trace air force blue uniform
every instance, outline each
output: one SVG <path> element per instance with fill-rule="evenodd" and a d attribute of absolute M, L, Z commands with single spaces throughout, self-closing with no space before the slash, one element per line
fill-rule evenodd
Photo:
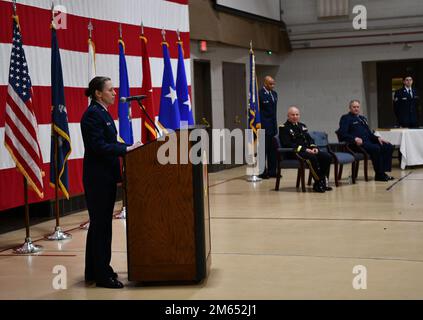
<path fill-rule="evenodd" d="M 404 85 L 404 87 L 396 91 L 394 97 L 394 110 L 399 126 L 412 128 L 418 126 L 417 119 L 417 107 L 419 98 L 416 91 L 412 87 L 410 92 Z"/>
<path fill-rule="evenodd" d="M 278 133 L 277 120 L 277 108 L 278 96 L 276 92 L 267 90 L 263 87 L 259 91 L 259 102 L 261 122 L 261 128 L 265 130 L 265 151 L 267 163 L 265 171 L 268 175 L 272 176 L 276 176 L 276 155 L 275 151 L 273 147 L 273 143 L 272 138 Z"/>
<path fill-rule="evenodd" d="M 83 115 L 81 122 L 81 128 L 85 151 L 83 163 L 83 183 L 85 191 L 85 196 L 90 219 L 90 224 L 87 238 L 85 264 L 85 279 L 98 282 L 102 282 L 112 277 L 113 271 L 110 265 L 111 256 L 112 224 L 113 213 L 116 195 L 117 184 L 121 179 L 119 156 L 123 156 L 126 152 L 127 145 L 117 142 L 117 131 L 113 119 L 107 110 L 97 102 L 93 101 Z"/>
<path fill-rule="evenodd" d="M 356 115 L 349 113 L 342 116 L 340 120 L 340 125 L 339 134 L 341 140 L 355 145 L 355 138 L 361 138 L 363 142 L 362 146 L 366 151 L 370 155 L 376 175 L 376 177 L 381 177 L 385 176 L 385 172 L 391 172 L 393 147 L 390 143 L 379 144 L 378 137 L 376 137 L 369 127 L 366 117 L 360 115 Z"/>

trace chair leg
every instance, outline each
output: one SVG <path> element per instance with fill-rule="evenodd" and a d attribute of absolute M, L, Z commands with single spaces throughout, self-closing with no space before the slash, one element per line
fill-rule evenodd
<path fill-rule="evenodd" d="M 334 165 L 334 170 L 335 182 L 335 186 L 338 187 L 339 187 L 338 173 L 338 162 L 335 162 Z M 340 170 L 341 172 L 342 170 L 343 165 L 341 163 L 339 171 Z"/>
<path fill-rule="evenodd" d="M 365 159 L 364 162 L 364 172 L 365 180 L 367 183 L 368 179 L 368 159 Z"/>
<path fill-rule="evenodd" d="M 358 160 L 356 163 L 354 174 L 355 179 L 357 180 L 359 169 L 360 163 Z"/>
<path fill-rule="evenodd" d="M 351 175 L 352 179 L 352 183 L 355 184 L 356 182 L 356 178 L 354 172 L 355 174 L 355 167 L 357 164 L 357 163 L 355 160 L 352 164 L 351 162 L 351 170 L 352 174 L 351 172 L 352 176 Z"/>
<path fill-rule="evenodd" d="M 296 186 L 297 190 L 300 186 L 301 169 L 302 168 L 298 168 L 297 173 L 297 177 Z"/>
<path fill-rule="evenodd" d="M 343 169 L 343 165 L 340 165 L 338 175 L 338 181 L 342 180 Z"/>
<path fill-rule="evenodd" d="M 309 173 L 307 185 L 310 186 L 312 182 L 312 176 L 310 171 L 309 169 Z"/>
<path fill-rule="evenodd" d="M 306 192 L 305 183 L 305 168 L 303 167 L 302 169 L 301 178 L 302 192 Z"/>
<path fill-rule="evenodd" d="M 279 190 L 280 180 L 281 174 L 280 176 L 281 170 L 281 169 L 278 165 L 277 174 L 275 187 L 275 191 L 278 191 Z"/>

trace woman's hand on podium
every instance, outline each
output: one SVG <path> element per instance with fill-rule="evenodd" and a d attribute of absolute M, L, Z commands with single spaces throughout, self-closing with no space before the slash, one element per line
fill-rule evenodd
<path fill-rule="evenodd" d="M 127 147 L 126 151 L 128 152 L 137 148 L 143 145 L 140 141 L 137 141 L 136 143 L 132 145 Z"/>

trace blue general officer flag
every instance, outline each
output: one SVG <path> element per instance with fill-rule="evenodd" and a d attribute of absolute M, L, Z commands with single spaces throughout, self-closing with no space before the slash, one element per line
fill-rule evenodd
<path fill-rule="evenodd" d="M 133 144 L 133 135 L 131 114 L 129 102 L 124 103 L 119 101 L 118 109 L 119 125 L 119 136 L 126 144 L 131 145 Z M 120 81 L 119 92 L 119 99 L 122 97 L 126 97 L 130 96 L 130 92 L 129 85 L 127 67 L 126 60 L 124 50 L 124 42 L 121 40 L 119 40 L 119 77 Z"/>
<path fill-rule="evenodd" d="M 260 112 L 258 96 L 258 90 L 256 74 L 255 65 L 255 58 L 253 50 L 251 48 L 250 53 L 250 73 L 249 96 L 249 127 L 253 132 L 255 136 L 253 138 L 255 142 L 257 138 L 257 130 L 261 128 Z"/>
<path fill-rule="evenodd" d="M 162 42 L 164 65 L 163 79 L 162 81 L 161 96 L 159 116 L 159 122 L 166 128 L 174 130 L 180 128 L 180 115 L 178 103 L 177 94 L 175 87 L 174 80 L 169 54 L 168 47 L 168 43 Z"/>
<path fill-rule="evenodd" d="M 59 188 L 67 199 L 69 199 L 68 184 L 68 168 L 67 161 L 71 151 L 71 143 L 69 135 L 68 120 L 64 94 L 64 90 L 62 68 L 59 48 L 57 39 L 56 30 L 52 23 L 51 63 L 51 79 L 52 101 L 52 129 L 51 146 L 50 169 L 50 182 L 52 186 L 56 186 L 56 178 L 58 183 Z M 55 136 L 57 136 L 57 149 L 55 142 Z M 57 167 L 58 179 L 56 176 L 56 163 Z"/>
<path fill-rule="evenodd" d="M 194 124 L 193 118 L 190 98 L 188 90 L 183 53 L 182 41 L 177 42 L 178 48 L 178 63 L 177 72 L 176 87 L 179 107 L 180 115 L 180 120 L 188 123 L 189 126 Z"/>

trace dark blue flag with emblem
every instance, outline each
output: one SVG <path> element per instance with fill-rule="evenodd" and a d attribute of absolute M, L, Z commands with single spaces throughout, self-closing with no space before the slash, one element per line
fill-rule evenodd
<path fill-rule="evenodd" d="M 56 185 L 56 178 L 57 180 L 57 185 L 67 199 L 69 199 L 69 193 L 68 168 L 67 161 L 71 151 L 71 144 L 69 132 L 67 112 L 65 103 L 63 77 L 60 53 L 57 39 L 56 30 L 52 23 L 51 62 L 51 84 L 52 106 L 52 128 L 51 145 L 50 168 L 50 183 L 54 188 Z M 55 135 L 57 138 L 57 147 L 55 143 Z"/>
<path fill-rule="evenodd" d="M 194 124 L 193 118 L 190 98 L 188 90 L 183 53 L 182 41 L 177 41 L 178 49 L 178 63 L 177 72 L 176 87 L 181 121 L 184 121 L 188 123 L 189 126 Z"/>
<path fill-rule="evenodd" d="M 131 113 L 130 102 L 119 102 L 118 108 L 119 126 L 119 135 L 123 142 L 129 145 L 133 145 L 133 135 Z M 126 97 L 130 96 L 130 92 L 128 76 L 126 60 L 125 55 L 125 48 L 124 43 L 121 38 L 119 41 L 119 76 L 120 80 L 119 93 L 119 98 Z"/>
<path fill-rule="evenodd" d="M 164 63 L 164 69 L 162 82 L 161 95 L 160 107 L 159 116 L 159 120 L 162 126 L 166 128 L 174 130 L 180 128 L 180 115 L 177 94 L 174 81 L 168 48 L 168 43 L 162 42 L 163 55 Z"/>

